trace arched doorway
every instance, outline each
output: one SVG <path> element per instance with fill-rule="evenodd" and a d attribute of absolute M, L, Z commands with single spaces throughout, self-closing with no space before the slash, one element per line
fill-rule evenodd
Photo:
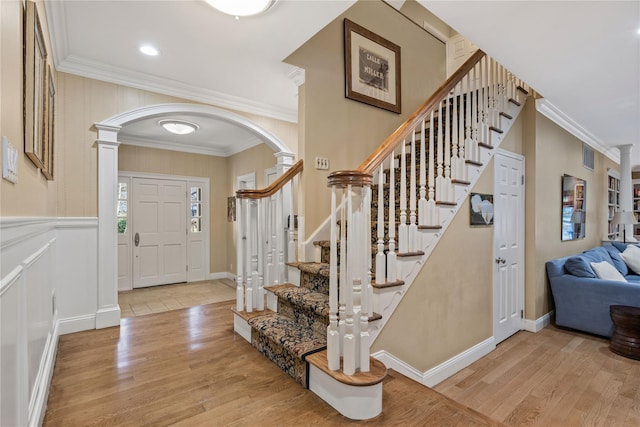
<path fill-rule="evenodd" d="M 249 131 L 274 150 L 278 162 L 277 166 L 280 174 L 293 163 L 294 155 L 282 141 L 270 132 L 251 121 L 241 116 L 228 111 L 204 105 L 180 103 L 145 106 L 128 111 L 95 124 L 98 134 L 96 142 L 98 147 L 98 306 L 96 314 L 96 328 L 101 328 L 119 325 L 120 319 L 120 309 L 118 305 L 117 276 L 118 267 L 117 262 L 116 210 L 118 169 L 118 134 L 124 125 L 143 119 L 166 116 L 173 114 L 212 117 L 225 122 L 230 123 Z"/>

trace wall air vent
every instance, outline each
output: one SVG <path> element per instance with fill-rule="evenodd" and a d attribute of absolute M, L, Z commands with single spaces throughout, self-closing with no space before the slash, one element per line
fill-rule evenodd
<path fill-rule="evenodd" d="M 587 144 L 583 143 L 583 166 L 588 169 L 590 170 L 594 170 L 594 150 L 590 147 Z"/>

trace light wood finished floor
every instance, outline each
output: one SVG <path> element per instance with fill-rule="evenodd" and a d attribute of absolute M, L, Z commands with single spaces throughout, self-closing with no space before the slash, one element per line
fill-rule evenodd
<path fill-rule="evenodd" d="M 640 426 L 640 362 L 613 354 L 608 347 L 608 340 L 576 332 L 568 331 L 549 326 L 536 334 L 528 332 L 520 332 L 502 343 L 490 354 L 435 387 L 437 391 L 492 418 L 511 426 L 535 425 L 542 426 Z"/>
<path fill-rule="evenodd" d="M 184 308 L 211 303 L 231 300 L 235 299 L 235 283 L 229 279 L 222 279 L 209 281 L 158 286 L 136 289 L 119 293 L 118 299 L 121 310 L 121 318 L 126 318 Z"/>
<path fill-rule="evenodd" d="M 334 426 L 356 423 L 343 417 L 313 393 L 303 388 L 233 332 L 232 301 L 122 319 L 120 328 L 110 328 L 65 335 L 60 338 L 44 426 L 208 426 Z M 383 413 L 375 419 L 357 423 L 362 425 L 443 426 L 498 426 L 502 425 L 390 370 L 384 384 Z"/>

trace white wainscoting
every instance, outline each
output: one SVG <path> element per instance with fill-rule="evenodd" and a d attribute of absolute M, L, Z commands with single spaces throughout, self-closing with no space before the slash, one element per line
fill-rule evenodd
<path fill-rule="evenodd" d="M 95 328 L 97 304 L 97 218 L 20 218 L 0 218 L 0 337 L 0 425 L 23 425 L 36 426 L 42 423 L 54 364 L 59 334 Z"/>

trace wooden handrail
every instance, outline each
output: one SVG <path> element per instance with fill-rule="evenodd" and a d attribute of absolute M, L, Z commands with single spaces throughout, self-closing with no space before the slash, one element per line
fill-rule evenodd
<path fill-rule="evenodd" d="M 264 189 L 245 189 L 237 190 L 236 195 L 237 199 L 259 199 L 269 197 L 271 196 L 281 189 L 299 173 L 303 171 L 303 160 L 300 160 L 296 163 L 282 175 L 275 180 L 274 182 Z"/>
<path fill-rule="evenodd" d="M 478 50 L 440 86 L 426 102 L 395 131 L 356 169 L 365 173 L 372 174 L 392 152 L 427 116 L 451 91 L 461 80 L 485 55 L 484 51 Z"/>

